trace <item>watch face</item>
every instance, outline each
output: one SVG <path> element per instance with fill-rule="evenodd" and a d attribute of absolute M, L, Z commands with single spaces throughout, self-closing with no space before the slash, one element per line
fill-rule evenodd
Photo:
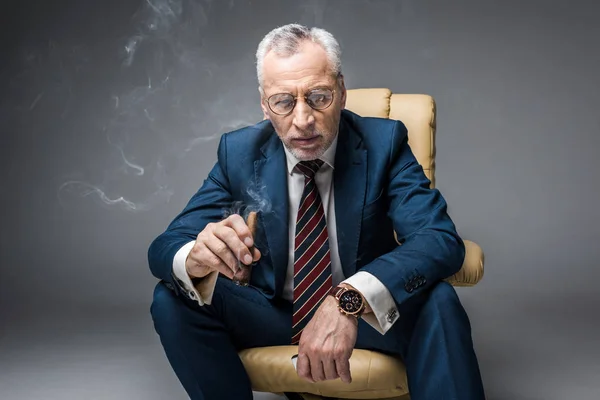
<path fill-rule="evenodd" d="M 363 304 L 362 299 L 359 293 L 353 290 L 348 290 L 342 294 L 339 300 L 339 304 L 342 309 L 348 313 L 357 313 L 361 308 Z"/>

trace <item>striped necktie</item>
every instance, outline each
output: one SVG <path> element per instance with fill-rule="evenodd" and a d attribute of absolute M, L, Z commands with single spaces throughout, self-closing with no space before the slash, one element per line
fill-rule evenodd
<path fill-rule="evenodd" d="M 332 287 L 331 262 L 327 228 L 323 206 L 314 178 L 315 174 L 324 162 L 320 160 L 304 161 L 297 164 L 296 168 L 305 175 L 305 184 L 297 215 L 296 230 L 294 248 L 294 276 L 292 337 L 291 344 L 297 344 L 303 329 L 310 320 L 320 304 Z"/>

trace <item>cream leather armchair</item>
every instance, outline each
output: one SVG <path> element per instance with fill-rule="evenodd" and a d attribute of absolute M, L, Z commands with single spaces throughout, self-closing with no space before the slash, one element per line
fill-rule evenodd
<path fill-rule="evenodd" d="M 351 384 L 344 384 L 340 379 L 315 383 L 306 382 L 298 377 L 290 359 L 298 352 L 298 346 L 274 346 L 270 347 L 248 349 L 239 353 L 249 376 L 255 391 L 276 393 L 291 392 L 300 393 L 305 400 L 318 400 L 324 397 L 347 399 L 388 399 L 405 400 L 409 398 L 405 368 L 400 360 L 374 351 L 355 349 L 350 360 L 350 364 L 353 380 Z M 435 152 L 436 108 L 434 100 L 431 96 L 414 94 L 393 94 L 387 89 L 355 89 L 348 91 L 346 108 L 360 115 L 395 119 L 403 121 L 409 131 L 409 145 L 431 183 L 432 188 L 435 184 Z M 465 240 L 466 254 L 462 270 L 446 280 L 454 286 L 474 286 L 483 276 L 484 256 L 482 250 L 476 243 Z"/>

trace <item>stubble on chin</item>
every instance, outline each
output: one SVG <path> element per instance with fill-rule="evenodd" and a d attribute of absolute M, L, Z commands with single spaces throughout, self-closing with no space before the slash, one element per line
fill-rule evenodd
<path fill-rule="evenodd" d="M 313 152 L 310 153 L 302 151 L 302 152 L 295 149 L 291 149 L 291 153 L 300 161 L 308 161 L 317 159 L 321 157 L 324 153 L 323 149 L 318 149 Z"/>
<path fill-rule="evenodd" d="M 308 161 L 317 159 L 321 157 L 325 152 L 332 143 L 325 143 L 321 145 L 317 148 L 311 151 L 305 151 L 291 147 L 290 145 L 284 142 L 284 144 L 290 153 L 300 161 Z"/>

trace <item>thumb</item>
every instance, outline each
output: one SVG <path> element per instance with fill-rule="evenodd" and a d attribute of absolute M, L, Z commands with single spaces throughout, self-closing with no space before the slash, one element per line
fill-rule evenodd
<path fill-rule="evenodd" d="M 255 246 L 252 250 L 253 262 L 257 262 L 261 257 L 261 252 Z"/>

